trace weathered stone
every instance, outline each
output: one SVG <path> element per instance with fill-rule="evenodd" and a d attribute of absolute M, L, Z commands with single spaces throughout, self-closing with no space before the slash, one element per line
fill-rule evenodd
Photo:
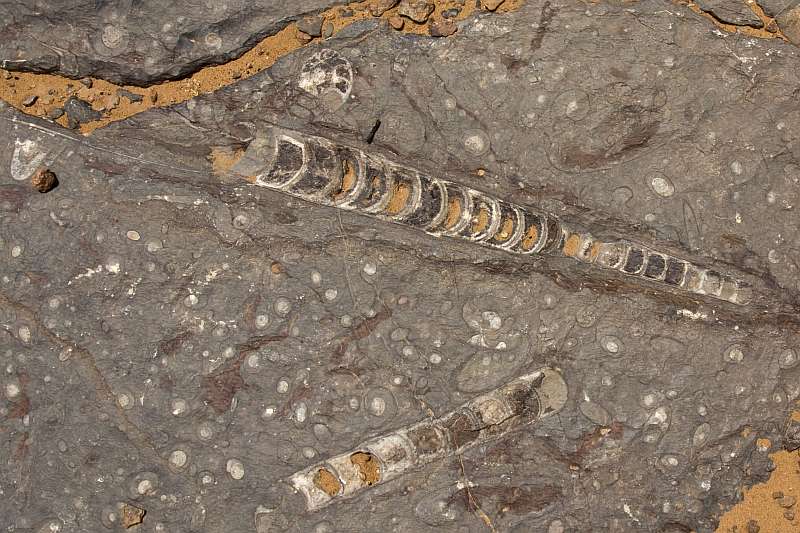
<path fill-rule="evenodd" d="M 800 45 L 800 6 L 780 12 L 777 16 L 776 19 L 778 26 L 782 32 L 793 44 Z"/>
<path fill-rule="evenodd" d="M 56 175 L 51 171 L 43 167 L 42 167 L 32 176 L 31 181 L 32 186 L 41 193 L 46 193 L 54 189 L 59 184 Z"/>
<path fill-rule="evenodd" d="M 494 11 L 495 10 L 506 1 L 504 0 L 481 0 L 481 2 L 482 6 L 490 11 Z"/>
<path fill-rule="evenodd" d="M 322 25 L 324 21 L 323 17 L 319 15 L 315 15 L 313 16 L 305 17 L 297 21 L 297 27 L 303 32 L 313 37 L 318 37 L 322 35 Z"/>
<path fill-rule="evenodd" d="M 449 36 L 456 32 L 458 28 L 456 24 L 453 20 L 449 19 L 440 19 L 435 21 L 430 24 L 430 32 L 431 36 L 438 37 L 444 37 Z"/>
<path fill-rule="evenodd" d="M 194 0 L 146 0 L 133 2 L 129 0 L 112 0 L 87 4 L 68 0 L 48 0 L 36 4 L 24 3 L 10 4 L 0 9 L 4 16 L 0 21 L 0 59 L 10 60 L 6 66 L 10 68 L 41 72 L 57 71 L 74 78 L 93 76 L 119 83 L 143 86 L 156 81 L 184 77 L 204 65 L 219 63 L 238 56 L 259 39 L 275 33 L 294 20 L 298 20 L 306 13 L 324 9 L 339 3 L 335 0 L 271 0 L 263 5 L 244 0 L 232 0 L 207 6 Z"/>
<path fill-rule="evenodd" d="M 796 94 L 798 48 L 784 41 L 731 33 L 684 7 L 646 0 L 633 3 L 515 2 L 459 20 L 459 31 L 441 39 L 399 14 L 414 36 L 367 15 L 324 41 L 302 46 L 286 31 L 284 46 L 263 50 L 274 64 L 248 78 L 247 61 L 221 69 L 242 74 L 231 86 L 215 87 L 192 80 L 148 87 L 144 100 L 103 112 L 109 123 L 86 137 L 40 118 L 47 94 L 58 111 L 70 96 L 105 107 L 102 82 L 0 79 L 7 91 L 0 107 L 0 477 L 6 481 L 0 507 L 2 523 L 20 531 L 123 531 L 119 501 L 147 510 L 142 527 L 161 531 L 474 531 L 491 525 L 498 531 L 715 531 L 722 513 L 773 470 L 781 480 L 788 449 L 800 447 L 794 405 L 799 397 L 796 245 L 800 136 Z M 474 220 L 448 202 L 446 214 L 469 230 L 499 213 L 498 233 L 515 229 L 509 203 L 557 214 L 570 232 L 669 249 L 678 258 L 719 267 L 719 275 L 741 270 L 774 292 L 743 305 L 663 289 L 664 281 L 605 274 L 602 266 L 544 254 L 514 254 L 334 206 L 362 165 L 376 178 L 392 160 L 390 200 L 415 191 L 432 211 L 442 208 L 438 177 L 505 200 L 497 205 L 453 194 L 447 200 L 475 201 Z M 542 364 L 559 366 L 569 386 L 569 400 L 557 416 L 501 435 L 452 459 L 437 459 L 366 496 L 309 515 L 300 493 L 278 491 L 287 476 L 377 436 L 451 411 L 465 400 Z M 230 42 L 254 42 L 276 26 L 233 20 L 244 13 L 233 3 L 190 2 L 196 12 L 180 23 L 172 5 L 144 17 L 147 36 L 128 17 L 87 20 L 112 1 L 54 16 L 50 2 L 38 2 L 42 21 L 16 16 L 26 3 L 7 3 L 2 56 L 12 68 L 18 50 L 40 49 L 56 68 L 128 75 L 150 69 L 154 76 L 225 59 Z M 276 151 L 264 133 L 276 124 L 330 140 L 280 162 L 288 170 L 294 162 L 331 193 L 306 201 L 251 183 L 265 178 Z M 413 436 L 432 453 L 487 423 L 477 419 L 436 441 Z M 30 176 L 44 166 L 62 178 L 58 188 L 44 195 L 31 188 Z M 80 48 L 91 33 L 124 51 L 112 56 Z M 279 26 L 318 12 L 319 3 L 299 4 Z M 788 528 L 787 510 L 770 498 L 772 514 Z M 55 26 L 47 39 L 29 29 L 48 20 Z M 40 99 L 30 109 L 21 105 L 32 83 Z M 629 259 L 606 250 L 596 260 L 608 263 Z M 590 241 L 578 240 L 574 255 L 593 252 Z M 717 282 L 722 278 L 709 272 L 689 282 Z M 196 19 L 207 20 L 206 33 L 194 33 Z M 790 486 L 768 488 L 791 496 Z"/>
<path fill-rule="evenodd" d="M 745 2 L 731 2 L 724 0 L 696 0 L 696 4 L 703 10 L 711 14 L 723 22 L 736 25 L 744 25 L 759 28 L 763 26 L 762 22 L 747 5 Z"/>
<path fill-rule="evenodd" d="M 373 16 L 380 16 L 390 9 L 394 8 L 399 2 L 399 0 L 373 0 L 370 4 L 370 11 Z"/>
<path fill-rule="evenodd" d="M 429 16 L 433 13 L 435 6 L 434 2 L 430 0 L 401 0 L 398 9 L 398 14 L 406 17 L 418 23 L 423 23 L 427 21 Z"/>
<path fill-rule="evenodd" d="M 69 120 L 81 124 L 93 121 L 98 120 L 102 117 L 101 113 L 93 109 L 89 103 L 76 97 L 71 97 L 64 103 L 64 110 Z"/>

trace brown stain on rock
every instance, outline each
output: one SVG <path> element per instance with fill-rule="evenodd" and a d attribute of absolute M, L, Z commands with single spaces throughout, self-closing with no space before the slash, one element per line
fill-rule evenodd
<path fill-rule="evenodd" d="M 372 317 L 367 318 L 350 328 L 347 333 L 338 341 L 334 353 L 335 358 L 340 358 L 344 356 L 348 347 L 352 342 L 356 342 L 367 337 L 384 321 L 391 317 L 392 313 L 389 308 L 383 307 L 377 314 Z"/>
<path fill-rule="evenodd" d="M 559 155 L 560 163 L 572 169 L 595 169 L 619 162 L 635 155 L 641 150 L 649 146 L 650 142 L 658 132 L 661 124 L 656 120 L 652 120 L 634 108 L 624 108 L 607 116 L 591 131 L 594 136 L 608 135 L 613 132 L 620 139 L 611 146 L 600 148 L 588 148 L 581 144 L 568 144 L 562 148 Z"/>
<path fill-rule="evenodd" d="M 30 380 L 27 374 L 23 371 L 18 373 L 17 377 L 19 385 L 19 392 L 16 398 L 10 402 L 5 419 L 8 420 L 23 419 L 31 411 L 31 403 L 30 398 L 27 393 L 27 386 Z"/>
<path fill-rule="evenodd" d="M 183 79 L 163 82 L 147 87 L 117 85 L 95 77 L 87 84 L 59 75 L 0 70 L 0 98 L 24 113 L 44 118 L 61 109 L 69 98 L 74 97 L 89 103 L 93 109 L 102 113 L 100 120 L 80 124 L 80 131 L 85 134 L 152 108 L 176 105 L 201 94 L 210 93 L 241 80 L 246 79 L 270 67 L 280 58 L 301 48 L 324 40 L 324 38 L 313 38 L 300 30 L 294 22 L 287 27 L 264 39 L 239 57 L 224 64 L 206 67 Z M 398 17 L 398 7 L 391 8 L 376 17 L 371 11 L 374 1 L 362 1 L 333 7 L 321 13 L 324 27 L 332 27 L 332 35 L 358 21 L 374 18 L 387 20 Z M 478 12 L 490 11 L 470 2 L 462 5 L 456 0 L 434 0 L 435 9 L 425 22 L 419 23 L 403 17 L 405 23 L 397 31 L 422 35 L 432 35 L 431 29 L 448 21 L 444 14 L 447 10 L 458 7 L 460 11 L 452 22 L 464 20 Z M 506 13 L 518 9 L 526 0 L 507 0 L 493 12 Z M 68 118 L 63 114 L 54 121 L 66 128 Z"/>
<path fill-rule="evenodd" d="M 203 399 L 219 414 L 226 412 L 231 406 L 231 402 L 236 393 L 247 386 L 241 374 L 241 365 L 248 354 L 259 349 L 267 344 L 285 339 L 287 334 L 276 335 L 254 336 L 247 341 L 236 345 L 239 355 L 228 363 L 209 375 L 203 377 L 201 385 Z"/>
<path fill-rule="evenodd" d="M 213 147 L 208 157 L 212 165 L 212 170 L 215 175 L 220 176 L 225 176 L 234 165 L 243 157 L 245 150 L 239 147 Z"/>
<path fill-rule="evenodd" d="M 204 391 L 204 399 L 209 403 L 216 413 L 220 414 L 225 412 L 230 408 L 232 399 L 239 390 L 246 387 L 246 385 L 241 375 L 240 368 L 241 361 L 237 359 L 234 364 L 215 373 L 204 377 L 202 381 L 202 387 Z"/>
<path fill-rule="evenodd" d="M 475 425 L 466 413 L 459 413 L 446 422 L 445 427 L 451 441 L 456 448 L 459 448 L 474 441 L 480 436 L 482 428 Z"/>
<path fill-rule="evenodd" d="M 471 512 L 479 511 L 476 502 L 486 504 L 490 502 L 494 504 L 493 514 L 499 518 L 505 515 L 522 516 L 542 511 L 560 500 L 563 494 L 561 488 L 551 485 L 498 485 L 494 486 L 481 486 L 461 489 L 453 494 L 450 499 L 452 503 L 463 502 L 465 509 Z"/>
<path fill-rule="evenodd" d="M 377 459 L 370 453 L 366 452 L 356 452 L 350 456 L 350 460 L 359 470 L 359 474 L 361 479 L 366 485 L 370 486 L 379 482 L 381 478 L 380 466 Z"/>

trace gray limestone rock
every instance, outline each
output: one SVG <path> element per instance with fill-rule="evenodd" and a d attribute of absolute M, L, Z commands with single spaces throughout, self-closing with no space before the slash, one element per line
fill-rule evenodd
<path fill-rule="evenodd" d="M 718 32 L 707 20 L 659 1 L 586 4 L 534 0 L 511 14 L 483 14 L 459 23 L 459 31 L 443 39 L 404 35 L 372 20 L 286 55 L 263 73 L 171 107 L 153 108 L 84 136 L 0 103 L 0 481 L 0 517 L 14 530 L 102 531 L 119 527 L 125 504 L 146 511 L 142 527 L 155 531 L 477 531 L 486 528 L 483 512 L 499 531 L 715 531 L 719 514 L 770 473 L 769 453 L 798 446 L 796 424 L 787 424 L 790 408 L 800 397 L 798 314 L 800 108 L 796 98 L 798 50 L 793 44 Z M 750 273 L 778 295 L 765 309 L 673 295 L 652 284 L 611 276 L 567 258 L 513 255 L 285 195 L 250 183 L 270 153 L 261 133 L 274 124 L 321 137 L 578 222 L 594 233 L 664 248 L 693 260 Z M 378 435 L 447 413 L 478 394 L 541 366 L 558 367 L 568 385 L 568 401 L 556 417 L 370 489 L 342 505 L 309 514 L 284 479 Z M 192 5 L 176 45 L 166 45 L 149 67 L 135 60 L 167 19 L 162 8 L 136 2 L 112 18 L 116 4 L 80 13 L 8 18 L 2 45 L 39 58 L 39 67 L 139 81 L 174 75 L 251 43 L 262 30 L 325 3 L 307 2 L 267 24 L 263 8 Z M 75 23 L 69 47 L 56 39 L 47 44 L 70 52 L 62 56 L 26 35 L 49 19 Z M 58 176 L 59 187 L 40 195 L 29 179 L 42 166 Z M 126 52 L 113 55 L 86 47 L 111 24 L 105 39 Z M 220 49 L 203 48 L 210 29 L 224 36 Z M 65 112 L 81 113 L 74 100 Z"/>

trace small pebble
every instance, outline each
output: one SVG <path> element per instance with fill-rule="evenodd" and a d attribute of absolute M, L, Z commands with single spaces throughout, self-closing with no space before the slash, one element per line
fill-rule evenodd
<path fill-rule="evenodd" d="M 426 22 L 435 9 L 435 5 L 433 1 L 429 0 L 402 0 L 398 9 L 398 13 L 418 23 L 422 23 Z"/>
<path fill-rule="evenodd" d="M 123 97 L 127 99 L 133 103 L 139 103 L 144 99 L 141 95 L 128 91 L 122 89 L 118 91 L 118 97 Z"/>
<path fill-rule="evenodd" d="M 121 508 L 122 516 L 121 524 L 123 528 L 128 529 L 134 526 L 141 524 L 147 511 L 143 509 L 128 503 L 123 503 Z M 51 532 L 52 528 L 50 528 Z"/>
<path fill-rule="evenodd" d="M 101 113 L 93 109 L 89 103 L 76 97 L 71 97 L 64 103 L 64 109 L 70 122 L 70 125 L 76 127 L 80 124 L 98 120 L 103 117 Z"/>
<path fill-rule="evenodd" d="M 794 506 L 797 500 L 798 499 L 794 496 L 784 496 L 779 502 L 780 505 L 785 508 L 790 508 Z"/>
<path fill-rule="evenodd" d="M 370 6 L 370 12 L 372 16 L 377 17 L 381 16 L 385 12 L 394 7 L 399 3 L 399 0 L 374 0 Z"/>
<path fill-rule="evenodd" d="M 506 1 L 504 0 L 482 0 L 482 5 L 487 9 L 490 11 L 494 11 L 501 5 Z"/>
<path fill-rule="evenodd" d="M 31 178 L 31 183 L 33 187 L 41 193 L 45 193 L 49 192 L 58 186 L 58 180 L 55 174 L 47 168 L 41 167 L 34 174 Z"/>
<path fill-rule="evenodd" d="M 33 106 L 38 99 L 38 96 L 34 95 L 31 95 L 23 100 L 22 102 L 23 106 L 28 107 Z"/>
<path fill-rule="evenodd" d="M 433 22 L 430 26 L 430 35 L 434 37 L 445 37 L 451 35 L 457 31 L 457 25 L 453 20 L 449 19 L 441 19 Z"/>
<path fill-rule="evenodd" d="M 322 16 L 318 15 L 306 17 L 297 22 L 298 29 L 306 34 L 313 37 L 320 37 L 322 34 L 322 27 L 324 20 Z"/>
<path fill-rule="evenodd" d="M 403 28 L 404 24 L 404 19 L 401 17 L 396 15 L 389 18 L 388 21 L 392 28 L 396 30 L 400 30 Z"/>

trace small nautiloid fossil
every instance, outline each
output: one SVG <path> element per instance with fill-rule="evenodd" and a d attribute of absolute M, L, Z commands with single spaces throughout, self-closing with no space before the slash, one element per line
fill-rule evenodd
<path fill-rule="evenodd" d="M 603 241 L 550 213 L 497 198 L 490 194 L 390 161 L 384 155 L 333 142 L 323 138 L 274 127 L 255 138 L 232 171 L 249 179 L 252 183 L 288 194 L 310 202 L 356 212 L 390 222 L 418 229 L 437 237 L 451 237 L 521 255 L 539 254 L 566 257 L 607 270 L 612 270 L 642 282 L 744 305 L 753 299 L 753 288 L 739 276 L 730 276 L 657 250 L 622 239 Z"/>
<path fill-rule="evenodd" d="M 458 454 L 473 446 L 506 436 L 511 431 L 524 425 L 530 424 L 559 411 L 567 401 L 567 387 L 560 373 L 550 368 L 542 368 L 535 372 L 519 377 L 496 389 L 472 399 L 456 409 L 438 418 L 428 419 L 366 441 L 355 448 L 298 472 L 288 478 L 288 483 L 304 496 L 308 511 L 315 511 L 337 501 L 349 498 L 374 485 L 386 482 L 429 463 Z"/>

